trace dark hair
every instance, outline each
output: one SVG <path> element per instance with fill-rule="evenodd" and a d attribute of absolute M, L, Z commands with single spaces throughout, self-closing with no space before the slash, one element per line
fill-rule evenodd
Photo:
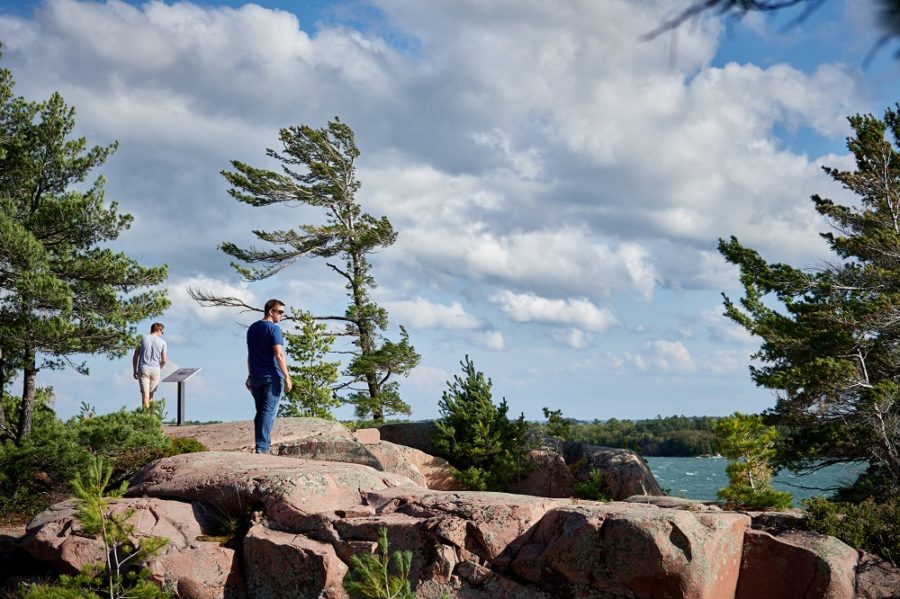
<path fill-rule="evenodd" d="M 151 333 L 151 334 L 159 331 L 163 331 L 165 326 L 161 323 L 156 322 L 152 324 L 150 329 Z"/>
<path fill-rule="evenodd" d="M 267 301 L 264 308 L 264 315 L 268 316 L 271 310 L 276 308 L 279 306 L 283 306 L 286 304 L 280 300 L 274 298 Z"/>

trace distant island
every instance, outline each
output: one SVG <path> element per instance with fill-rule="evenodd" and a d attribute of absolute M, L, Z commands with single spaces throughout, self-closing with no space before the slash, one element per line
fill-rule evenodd
<path fill-rule="evenodd" d="M 713 424 L 719 418 L 706 416 L 685 416 L 681 415 L 639 420 L 621 420 L 613 418 L 604 421 L 596 420 L 589 422 L 569 420 L 568 440 L 594 445 L 630 449 L 643 456 L 662 457 L 688 457 L 718 454 L 718 443 L 712 429 Z"/>

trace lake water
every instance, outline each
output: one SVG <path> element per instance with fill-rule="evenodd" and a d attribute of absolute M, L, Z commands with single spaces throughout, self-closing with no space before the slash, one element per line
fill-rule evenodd
<path fill-rule="evenodd" d="M 726 470 L 728 459 L 717 457 L 646 457 L 647 463 L 661 487 L 673 496 L 704 500 L 716 500 L 718 490 L 728 485 Z M 799 508 L 801 500 L 816 495 L 829 496 L 834 487 L 852 481 L 865 468 L 865 464 L 832 465 L 807 475 L 800 475 L 783 469 L 773 480 L 773 487 L 778 490 L 790 492 L 793 496 L 795 506 Z"/>

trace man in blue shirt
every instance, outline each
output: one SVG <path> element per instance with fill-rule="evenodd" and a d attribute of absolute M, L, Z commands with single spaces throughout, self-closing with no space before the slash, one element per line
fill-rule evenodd
<path fill-rule="evenodd" d="M 165 326 L 160 323 L 152 323 L 151 328 L 151 333 L 143 337 L 141 343 L 135 350 L 133 356 L 133 377 L 138 380 L 142 401 L 142 406 L 145 411 L 149 409 L 160 379 L 161 370 L 167 363 L 167 344 L 162 338 Z"/>
<path fill-rule="evenodd" d="M 276 299 L 270 299 L 264 306 L 264 318 L 252 324 L 247 330 L 248 364 L 248 374 L 247 385 L 253 396 L 256 408 L 255 424 L 255 453 L 265 453 L 269 451 L 271 432 L 275 418 L 278 403 L 283 393 L 291 390 L 292 384 L 283 349 L 284 342 L 281 330 L 277 325 L 284 317 L 284 303 Z"/>

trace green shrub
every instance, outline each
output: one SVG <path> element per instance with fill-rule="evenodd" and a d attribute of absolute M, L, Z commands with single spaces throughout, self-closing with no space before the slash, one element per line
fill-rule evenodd
<path fill-rule="evenodd" d="M 15 514 L 21 518 L 28 518 L 72 494 L 71 482 L 77 473 L 84 469 L 92 457 L 102 457 L 112 464 L 112 480 L 117 483 L 126 480 L 147 463 L 159 458 L 205 448 L 195 440 L 174 440 L 164 435 L 161 424 L 163 407 L 162 402 L 155 402 L 149 413 L 140 409 L 133 412 L 124 410 L 97 416 L 90 406 L 84 405 L 80 414 L 63 424 L 43 402 L 36 410 L 32 431 L 19 447 L 9 440 L 0 445 L 0 514 Z"/>
<path fill-rule="evenodd" d="M 446 459 L 459 471 L 458 480 L 475 490 L 501 490 L 523 472 L 522 458 L 529 448 L 526 438 L 527 426 L 522 415 L 513 421 L 507 417 L 508 406 L 504 398 L 498 406 L 492 403 L 491 381 L 482 374 L 466 356 L 462 366 L 465 377 L 455 376 L 439 402 L 441 417 L 436 423 L 435 446 L 438 454 Z"/>
<path fill-rule="evenodd" d="M 608 502 L 612 500 L 601 472 L 597 469 L 592 469 L 586 479 L 575 483 L 574 488 L 574 494 L 576 498 L 587 500 Z"/>
<path fill-rule="evenodd" d="M 900 566 L 900 498 L 894 497 L 878 502 L 871 497 L 856 503 L 834 502 L 821 497 L 814 497 L 803 501 L 807 514 L 807 521 L 811 530 L 836 537 L 855 548 L 876 554 L 895 565 Z"/>

